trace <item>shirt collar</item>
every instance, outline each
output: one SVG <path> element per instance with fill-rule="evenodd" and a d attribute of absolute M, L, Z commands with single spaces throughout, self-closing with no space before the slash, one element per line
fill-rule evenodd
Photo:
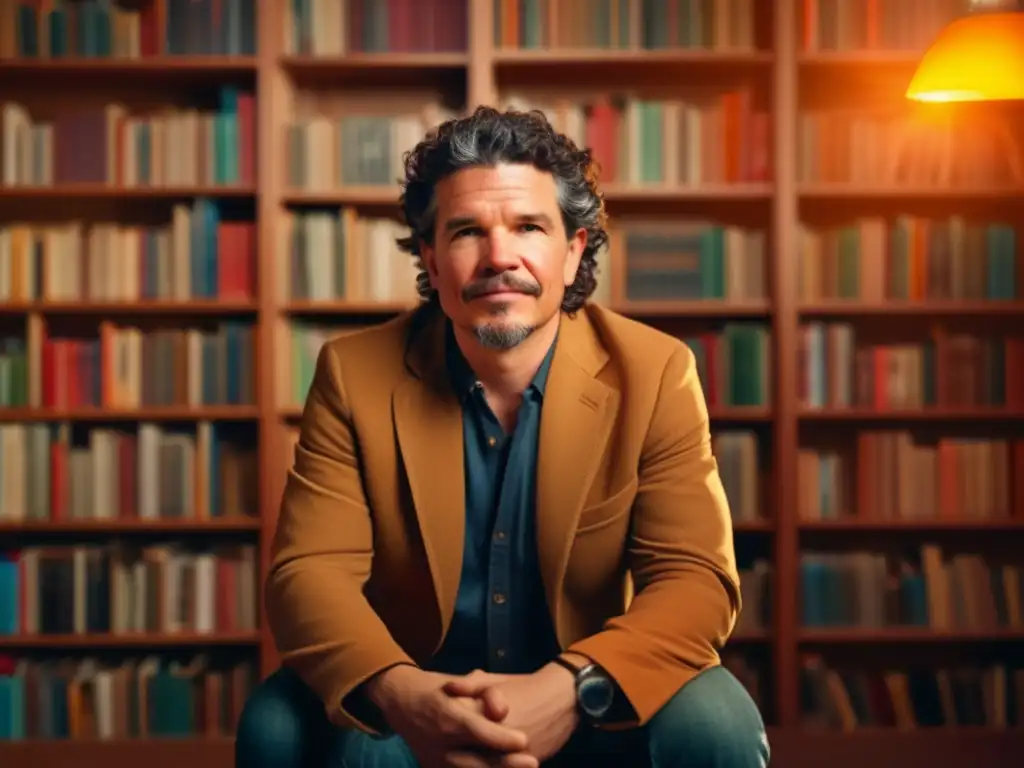
<path fill-rule="evenodd" d="M 476 375 L 462 353 L 455 338 L 451 322 L 446 319 L 445 347 L 446 366 L 451 383 L 456 394 L 462 400 L 472 394 L 480 385 Z M 547 352 L 541 365 L 530 384 L 526 394 L 533 395 L 542 398 L 548 381 L 551 365 L 557 340 L 557 336 Z"/>

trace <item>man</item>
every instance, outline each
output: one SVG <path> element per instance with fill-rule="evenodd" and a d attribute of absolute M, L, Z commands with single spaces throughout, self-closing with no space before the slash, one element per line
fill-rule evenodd
<path fill-rule="evenodd" d="M 542 115 L 479 109 L 470 117 L 445 123 L 408 156 L 402 204 L 411 233 L 401 245 L 420 261 L 423 307 L 382 326 L 330 342 L 321 350 L 281 508 L 266 591 L 267 613 L 285 667 L 251 696 L 239 727 L 236 759 L 243 768 L 336 765 L 350 767 L 533 768 L 539 764 L 743 768 L 767 765 L 768 747 L 756 705 L 717 658 L 740 609 L 728 507 L 710 447 L 708 417 L 692 353 L 679 341 L 585 302 L 595 289 L 596 253 L 606 241 L 605 212 L 590 154 L 553 130 Z M 624 587 L 629 572 L 636 592 L 627 610 Z"/>

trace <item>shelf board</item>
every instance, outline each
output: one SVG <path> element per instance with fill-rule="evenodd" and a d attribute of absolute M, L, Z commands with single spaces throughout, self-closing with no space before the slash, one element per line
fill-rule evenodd
<path fill-rule="evenodd" d="M 106 58 L 76 57 L 41 59 L 0 59 L 0 84 L 12 92 L 30 85 L 29 98 L 34 98 L 40 88 L 66 88 L 70 86 L 110 92 L 132 86 L 137 90 L 158 87 L 208 88 L 212 85 L 238 81 L 252 83 L 258 70 L 256 57 L 205 56 L 160 57 L 139 58 Z"/>
<path fill-rule="evenodd" d="M 410 88 L 440 86 L 446 89 L 464 90 L 470 57 L 464 52 L 410 52 L 406 53 L 352 53 L 341 56 L 284 56 L 279 59 L 282 71 L 300 87 L 336 89 L 341 85 L 357 88 L 396 87 Z"/>
<path fill-rule="evenodd" d="M 254 406 L 212 406 L 206 407 L 170 406 L 168 407 L 147 407 L 136 409 L 113 409 L 92 407 L 68 409 L 30 408 L 6 408 L 0 411 L 0 423 L 33 422 L 86 421 L 101 422 L 164 421 L 240 421 L 253 420 L 259 417 L 259 410 Z"/>
<path fill-rule="evenodd" d="M 909 730 L 885 729 L 863 729 L 851 732 L 809 731 L 768 726 L 767 732 L 772 752 L 772 768 L 859 768 L 869 765 L 885 768 L 912 765 L 927 765 L 931 768 L 961 768 L 965 765 L 977 765 L 986 768 L 1019 768 L 1024 758 L 1024 730 L 998 730 L 982 728 L 933 728 Z M 107 768 L 118 765 L 144 765 L 148 768 L 224 768 L 234 763 L 234 738 L 216 738 L 123 740 L 105 742 L 84 740 L 0 742 L 0 763 L 15 768 L 34 766 L 88 768 Z"/>
<path fill-rule="evenodd" d="M 773 416 L 770 408 L 754 406 L 745 407 L 709 407 L 709 414 L 712 421 L 725 422 L 770 422 Z M 279 408 L 279 418 L 286 420 L 294 420 L 302 417 L 302 408 L 298 406 Z"/>
<path fill-rule="evenodd" d="M 904 766 L 928 766 L 932 768 L 963 768 L 967 766 L 981 766 L 985 768 L 1019 768 L 1024 762 L 1024 729 L 954 728 L 918 728 L 911 730 L 868 728 L 847 732 L 814 731 L 795 729 L 769 729 L 769 739 L 772 750 L 771 768 L 862 768 L 869 765 L 878 768 L 900 768 Z"/>
<path fill-rule="evenodd" d="M 799 530 L 810 533 L 840 533 L 869 532 L 887 533 L 904 532 L 935 533 L 944 531 L 963 533 L 990 532 L 1007 532 L 1024 531 L 1024 519 L 891 519 L 855 519 L 840 520 L 800 521 L 798 525 Z"/>
<path fill-rule="evenodd" d="M 261 640 L 259 632 L 226 632 L 206 633 L 183 632 L 175 633 L 88 634 L 0 636 L 0 649 L 61 649 L 76 650 L 123 649 L 146 649 L 189 648 L 199 646 L 229 646 L 258 644 Z"/>
<path fill-rule="evenodd" d="M 381 316 L 394 315 L 414 309 L 417 304 L 412 302 L 376 302 L 335 300 L 319 301 L 308 301 L 302 300 L 289 302 L 282 307 L 282 313 L 298 317 L 307 316 L 321 317 L 330 316 L 341 318 L 348 316 Z"/>
<path fill-rule="evenodd" d="M 798 313 L 805 318 L 824 317 L 870 317 L 895 315 L 928 317 L 933 316 L 979 316 L 983 315 L 1012 316 L 1024 314 L 1024 301 L 1016 300 L 940 300 L 917 302 L 894 300 L 867 303 L 854 299 L 803 303 L 798 308 Z"/>
<path fill-rule="evenodd" d="M 858 50 L 860 51 L 809 51 L 798 54 L 797 61 L 800 67 L 861 67 L 868 66 L 909 67 L 916 67 L 924 51 Z"/>
<path fill-rule="evenodd" d="M 877 629 L 852 627 L 844 628 L 809 628 L 799 628 L 797 637 L 798 643 L 809 644 L 886 644 L 901 643 L 924 644 L 944 644 L 1010 642 L 1024 641 L 1024 628 L 1002 628 L 983 630 L 940 630 L 927 627 L 889 627 Z"/>
<path fill-rule="evenodd" d="M 730 318 L 751 317 L 767 317 L 771 312 L 771 304 L 767 301 L 731 301 L 708 300 L 696 301 L 636 302 L 608 305 L 609 309 L 621 314 L 637 318 L 714 317 Z M 283 307 L 283 313 L 295 316 L 335 316 L 342 318 L 347 316 L 390 315 L 415 309 L 416 303 L 390 302 L 351 302 L 343 300 L 328 300 L 324 301 L 291 301 Z"/>
<path fill-rule="evenodd" d="M 773 632 L 769 629 L 753 629 L 739 632 L 728 638 L 727 644 L 752 644 L 770 642 L 773 638 Z"/>
<path fill-rule="evenodd" d="M 113 766 L 144 766 L 148 768 L 180 768 L 186 764 L 190 768 L 223 768 L 234 764 L 234 737 L 216 737 L 212 738 L 189 738 L 101 741 L 95 740 L 72 740 L 0 742 L 0 763 L 11 768 L 27 768 L 31 766 L 45 766 L 49 768 L 109 768 Z"/>
<path fill-rule="evenodd" d="M 398 211 L 400 190 L 397 185 L 381 185 L 379 186 L 354 186 L 342 187 L 330 190 L 306 190 L 298 189 L 286 190 L 283 194 L 283 201 L 286 205 L 299 206 L 324 206 L 347 205 L 392 206 Z"/>
<path fill-rule="evenodd" d="M 119 534 L 206 534 L 220 532 L 241 532 L 262 530 L 260 519 L 249 517 L 227 517 L 202 520 L 142 520 L 138 519 L 33 521 L 11 522 L 0 522 L 0 535 L 58 535 Z"/>
<path fill-rule="evenodd" d="M 726 301 L 713 300 L 644 302 L 638 301 L 612 304 L 607 307 L 618 313 L 631 317 L 652 319 L 656 318 L 697 317 L 743 318 L 766 317 L 771 313 L 771 304 L 767 301 Z"/>
<path fill-rule="evenodd" d="M 756 520 L 752 521 L 733 521 L 733 531 L 737 533 L 773 533 L 776 527 L 774 521 L 768 520 Z"/>
<path fill-rule="evenodd" d="M 771 199 L 774 187 L 771 183 L 707 184 L 689 187 L 648 186 L 644 187 L 611 183 L 602 186 L 605 202 L 611 205 L 631 203 L 666 202 L 680 203 L 706 201 L 766 201 Z M 336 205 L 393 206 L 398 210 L 400 190 L 397 185 L 354 186 L 325 191 L 289 190 L 284 193 L 283 200 L 286 205 L 299 206 L 332 206 Z"/>
<path fill-rule="evenodd" d="M 54 201 L 76 199 L 94 199 L 123 201 L 144 200 L 184 200 L 199 197 L 234 198 L 250 198 L 256 196 L 256 188 L 249 186 L 146 186 L 126 187 L 97 183 L 76 183 L 47 186 L 0 186 L 0 201 L 15 201 L 22 202 L 32 200 Z"/>
<path fill-rule="evenodd" d="M 214 56 L 188 55 L 183 56 L 125 57 L 79 57 L 75 56 L 46 58 L 0 58 L 0 73 L 15 73 L 27 76 L 50 72 L 59 72 L 66 75 L 72 75 L 84 72 L 96 72 L 109 75 L 124 73 L 140 73 L 149 75 L 167 72 L 198 72 L 202 73 L 256 71 L 257 59 L 251 56 Z"/>
<path fill-rule="evenodd" d="M 368 53 L 358 52 L 335 56 L 289 55 L 280 56 L 279 63 L 288 72 L 320 70 L 334 73 L 345 70 L 389 69 L 412 69 L 435 68 L 449 69 L 467 67 L 469 58 L 465 52 L 412 52 L 396 53 L 392 52 Z"/>
<path fill-rule="evenodd" d="M 803 409 L 798 413 L 801 420 L 809 422 L 897 422 L 901 421 L 920 422 L 949 421 L 998 421 L 1024 418 L 1024 411 L 1004 408 L 944 408 L 902 409 L 831 408 L 815 409 Z"/>
<path fill-rule="evenodd" d="M 738 182 L 718 184 L 711 183 L 689 186 L 633 186 L 616 183 L 602 185 L 603 194 L 606 202 L 613 205 L 631 202 L 657 202 L 661 201 L 676 202 L 701 201 L 767 201 L 771 199 L 774 189 L 773 184 L 760 182 Z"/>
<path fill-rule="evenodd" d="M 921 200 L 944 200 L 955 201 L 970 200 L 999 201 L 1024 197 L 1024 186 L 1002 186 L 973 187 L 961 185 L 946 187 L 935 185 L 929 186 L 907 185 L 872 185 L 837 183 L 814 183 L 797 183 L 797 193 L 799 197 L 807 199 L 832 200 L 846 201 L 859 199 L 866 200 L 888 200 L 892 199 Z"/>
<path fill-rule="evenodd" d="M 702 86 L 712 84 L 718 87 L 735 87 L 758 79 L 766 84 L 773 69 L 774 53 L 766 50 L 677 48 L 657 50 L 565 47 L 537 49 L 499 49 L 492 54 L 493 77 L 499 93 L 534 92 L 547 89 L 553 92 L 592 89 L 628 92 L 644 85 L 662 89 L 666 83 L 698 83 Z"/>
<path fill-rule="evenodd" d="M 711 80 L 726 86 L 758 75 L 766 76 L 772 71 L 773 53 L 764 51 L 692 49 L 632 50 L 573 48 L 528 50 L 506 49 L 496 51 L 493 58 L 493 75 L 500 91 L 513 92 L 520 88 L 535 92 L 538 87 L 579 89 L 592 87 L 608 89 L 635 88 L 639 83 L 664 84 L 667 77 L 682 82 L 687 78 L 698 78 L 703 82 Z"/>
<path fill-rule="evenodd" d="M 497 69 L 529 65 L 562 66 L 575 64 L 600 65 L 635 68 L 652 65 L 729 66 L 762 66 L 770 64 L 775 59 L 771 51 L 755 50 L 723 50 L 687 48 L 648 50 L 644 49 L 560 48 L 547 49 L 500 49 L 494 53 L 493 62 Z"/>
<path fill-rule="evenodd" d="M 772 420 L 773 416 L 771 409 L 767 407 L 753 406 L 709 406 L 709 417 L 714 421 L 757 422 L 768 422 Z"/>
<path fill-rule="evenodd" d="M 63 315 L 117 316 L 170 316 L 187 314 L 192 316 L 249 314 L 258 311 L 259 305 L 254 301 L 225 299 L 196 299 L 183 301 L 145 300 L 135 301 L 37 301 L 0 304 L 0 315 L 13 315 L 34 313 L 48 316 Z"/>

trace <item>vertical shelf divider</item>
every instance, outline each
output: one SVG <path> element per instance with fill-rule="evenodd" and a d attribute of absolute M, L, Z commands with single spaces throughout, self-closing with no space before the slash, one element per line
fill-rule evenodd
<path fill-rule="evenodd" d="M 775 609 L 773 619 L 775 631 L 774 668 L 778 725 L 786 729 L 798 726 L 799 700 L 797 639 L 798 539 L 796 502 L 798 434 L 797 416 L 796 355 L 797 320 L 795 246 L 794 235 L 797 223 L 796 156 L 797 74 L 797 0 L 775 0 L 774 37 L 774 166 L 772 283 L 773 293 L 773 368 L 775 380 L 774 446 L 775 524 Z"/>

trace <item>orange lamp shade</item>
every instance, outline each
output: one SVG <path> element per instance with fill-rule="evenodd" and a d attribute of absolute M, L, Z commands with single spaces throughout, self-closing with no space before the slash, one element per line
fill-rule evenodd
<path fill-rule="evenodd" d="M 907 98 L 922 102 L 950 102 L 1024 100 L 1024 12 L 998 12 L 969 15 L 955 21 L 946 27 L 924 55 L 906 92 Z"/>

